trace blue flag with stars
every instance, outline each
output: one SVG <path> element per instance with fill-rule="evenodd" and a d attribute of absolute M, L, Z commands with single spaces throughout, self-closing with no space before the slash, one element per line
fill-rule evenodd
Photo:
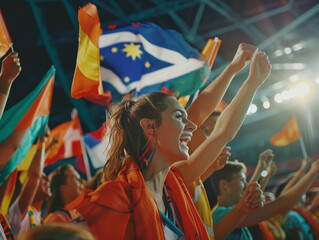
<path fill-rule="evenodd" d="M 197 50 L 193 48 L 183 39 L 182 35 L 173 30 L 166 30 L 152 23 L 137 23 L 120 27 L 110 26 L 104 30 L 99 39 L 100 56 L 101 60 L 100 65 L 100 73 L 104 91 L 110 91 L 112 95 L 112 100 L 117 101 L 121 100 L 122 96 L 131 93 L 136 96 L 152 92 L 158 92 L 165 88 L 171 91 L 180 97 L 193 94 L 204 84 L 210 73 L 210 69 L 205 59 Z"/>

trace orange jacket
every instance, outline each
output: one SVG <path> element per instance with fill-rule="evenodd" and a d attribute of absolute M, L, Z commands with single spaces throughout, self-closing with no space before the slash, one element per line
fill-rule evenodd
<path fill-rule="evenodd" d="M 84 218 L 89 226 L 91 231 L 98 240 L 111 239 L 165 239 L 161 217 L 155 200 L 152 194 L 147 188 L 143 177 L 136 163 L 129 157 L 114 181 L 106 181 L 95 191 L 87 189 L 75 200 L 68 206 L 68 209 L 77 209 Z M 199 217 L 189 195 L 183 179 L 174 167 L 168 174 L 166 180 L 167 191 L 172 201 L 178 220 L 182 227 L 181 231 L 184 233 L 185 239 L 209 239 L 206 230 Z"/>

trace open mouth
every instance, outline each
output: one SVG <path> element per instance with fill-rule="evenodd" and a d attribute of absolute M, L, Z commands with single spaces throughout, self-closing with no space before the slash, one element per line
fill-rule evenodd
<path fill-rule="evenodd" d="M 188 148 L 187 144 L 189 144 L 187 143 L 191 140 L 191 136 L 187 135 L 183 136 L 180 138 L 180 143 L 184 146 Z"/>

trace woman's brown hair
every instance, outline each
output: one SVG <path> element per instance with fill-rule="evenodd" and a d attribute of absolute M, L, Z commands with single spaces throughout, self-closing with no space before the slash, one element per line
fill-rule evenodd
<path fill-rule="evenodd" d="M 158 127 L 161 123 L 161 114 L 168 106 L 167 99 L 173 96 L 163 93 L 151 93 L 141 97 L 139 100 L 124 100 L 120 103 L 114 106 L 111 111 L 108 120 L 108 124 L 109 132 L 106 136 L 110 145 L 108 149 L 108 158 L 104 168 L 104 180 L 113 180 L 115 179 L 125 160 L 126 156 L 132 156 L 138 164 L 138 157 L 147 149 L 148 142 L 140 125 L 140 119 L 145 118 L 156 120 L 156 124 Z"/>
<path fill-rule="evenodd" d="M 69 164 L 64 164 L 66 165 L 59 166 L 55 171 L 50 174 L 49 178 L 51 179 L 50 186 L 52 196 L 48 199 L 46 214 L 46 216 L 50 213 L 55 211 L 56 209 L 61 208 L 63 209 L 64 207 L 61 196 L 60 189 L 61 185 L 65 184 L 67 178 L 66 171 L 72 168 L 74 168 Z"/>

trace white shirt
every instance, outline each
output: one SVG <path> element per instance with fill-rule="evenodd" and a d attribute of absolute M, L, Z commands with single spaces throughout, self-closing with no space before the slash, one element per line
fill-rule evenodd
<path fill-rule="evenodd" d="M 0 226 L 0 240 L 6 240 L 7 239 L 3 230 L 2 226 Z"/>
<path fill-rule="evenodd" d="M 10 207 L 7 216 L 7 221 L 10 223 L 14 236 L 17 236 L 23 233 L 29 229 L 30 228 L 29 213 L 25 214 L 25 216 L 21 216 L 21 212 L 18 203 L 17 199 Z M 41 225 L 41 212 L 39 212 L 34 208 L 33 207 L 34 213 L 34 217 L 36 222 L 36 226 Z"/>

